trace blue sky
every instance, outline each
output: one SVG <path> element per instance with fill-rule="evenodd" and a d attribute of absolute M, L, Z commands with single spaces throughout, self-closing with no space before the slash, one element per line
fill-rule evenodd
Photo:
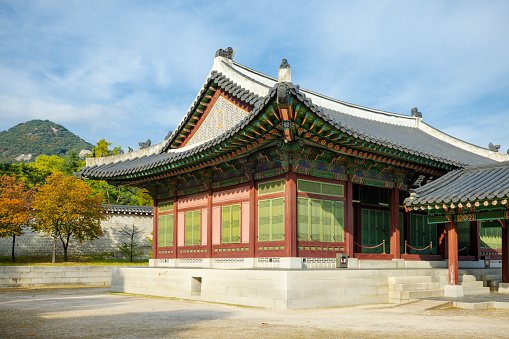
<path fill-rule="evenodd" d="M 484 147 L 491 141 L 502 146 L 500 152 L 506 152 L 509 146 L 509 1 L 173 1 L 0 1 L 0 131 L 32 119 L 48 119 L 60 124 L 93 144 L 103 137 L 117 146 L 138 148 L 138 142 L 151 138 L 153 143 L 162 141 L 167 132 L 174 129 L 193 101 L 210 71 L 215 51 L 230 46 L 236 49 L 235 61 L 274 77 L 282 58 L 287 58 L 292 68 L 292 82 L 302 87 L 348 102 L 401 114 L 409 114 L 412 107 L 418 107 L 427 123 L 453 136 Z"/>

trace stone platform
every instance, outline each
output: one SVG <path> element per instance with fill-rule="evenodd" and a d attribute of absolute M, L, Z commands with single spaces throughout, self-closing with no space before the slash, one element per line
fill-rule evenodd
<path fill-rule="evenodd" d="M 312 269 L 300 267 L 296 268 L 265 268 L 261 267 L 224 269 L 197 267 L 114 267 L 112 271 L 111 291 L 151 295 L 250 306 L 284 309 L 292 309 L 386 303 L 391 302 L 390 296 L 389 277 L 415 277 L 430 276 L 442 292 L 447 282 L 448 269 L 444 268 L 434 268 L 435 262 L 412 262 L 409 266 L 418 265 L 424 268 L 405 268 L 405 261 L 363 261 L 356 262 L 356 267 L 322 269 L 318 268 Z M 487 274 L 494 269 L 473 268 L 460 269 L 460 275 L 477 275 Z M 204 260 L 187 264 L 204 265 Z M 477 264 L 470 263 L 465 266 L 474 266 Z M 262 263 L 269 264 L 265 259 Z M 293 262 L 294 266 L 300 266 Z"/>

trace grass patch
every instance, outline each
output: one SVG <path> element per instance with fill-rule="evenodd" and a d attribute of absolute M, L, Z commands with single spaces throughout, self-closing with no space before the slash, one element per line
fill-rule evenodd
<path fill-rule="evenodd" d="M 0 265 L 3 266 L 38 265 L 45 266 L 43 265 L 51 266 L 55 265 L 62 266 L 84 266 L 88 265 L 93 266 L 104 265 L 141 266 L 148 265 L 148 259 L 140 260 L 136 260 L 132 263 L 125 259 L 114 259 L 112 252 L 108 253 L 83 255 L 68 255 L 68 262 L 63 262 L 63 255 L 57 255 L 55 264 L 51 263 L 52 255 L 15 256 L 16 262 L 14 263 L 11 262 L 11 256 L 0 256 Z"/>

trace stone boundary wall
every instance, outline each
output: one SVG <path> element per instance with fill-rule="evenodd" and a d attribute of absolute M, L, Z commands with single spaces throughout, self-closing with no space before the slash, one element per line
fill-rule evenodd
<path fill-rule="evenodd" d="M 96 254 L 110 252 L 119 252 L 118 248 L 122 243 L 130 241 L 127 236 L 121 233 L 122 227 L 130 227 L 134 224 L 136 228 L 141 232 L 135 235 L 135 241 L 139 246 L 140 251 L 143 250 L 144 254 L 136 259 L 146 259 L 150 258 L 149 251 L 152 247 L 146 238 L 148 237 L 152 238 L 153 224 L 152 215 L 110 213 L 110 218 L 102 222 L 103 236 L 92 241 L 87 241 L 82 244 L 71 239 L 68 248 L 68 254 Z M 26 229 L 24 235 L 16 237 L 15 246 L 15 255 L 48 255 L 52 253 L 53 239 L 40 233 Z M 0 238 L 0 256 L 10 256 L 12 248 L 12 237 Z M 63 249 L 61 241 L 57 239 L 57 255 L 63 255 Z"/>
<path fill-rule="evenodd" d="M 50 286 L 75 285 L 111 285 L 112 266 L 0 266 L 0 287 L 27 287 Z"/>

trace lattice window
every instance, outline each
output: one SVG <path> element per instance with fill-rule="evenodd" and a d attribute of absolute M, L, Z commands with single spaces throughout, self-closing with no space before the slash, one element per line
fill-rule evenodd
<path fill-rule="evenodd" d="M 241 214 L 241 204 L 222 206 L 222 234 L 221 241 L 223 244 L 234 243 L 240 243 Z"/>
<path fill-rule="evenodd" d="M 185 246 L 201 245 L 201 210 L 197 210 L 193 211 L 185 212 Z"/>
<path fill-rule="evenodd" d="M 301 192 L 316 194 L 327 195 L 339 197 L 344 197 L 344 189 L 343 185 L 339 184 L 324 183 L 322 182 L 306 180 L 298 179 L 297 182 L 297 190 Z"/>
<path fill-rule="evenodd" d="M 168 247 L 173 246 L 173 225 L 174 215 L 172 214 L 165 215 L 159 216 L 158 221 L 158 247 Z"/>
<path fill-rule="evenodd" d="M 484 248 L 495 249 L 502 249 L 502 229 L 501 224 L 497 221 L 493 222 L 482 222 L 480 232 L 480 240 L 481 242 L 480 247 Z"/>
<path fill-rule="evenodd" d="M 258 195 L 265 195 L 269 194 L 276 193 L 284 192 L 285 188 L 285 182 L 284 178 L 279 180 L 271 181 L 258 184 Z"/>
<path fill-rule="evenodd" d="M 284 198 L 277 198 L 261 200 L 258 203 L 258 241 L 280 241 L 284 240 Z"/>
<path fill-rule="evenodd" d="M 162 202 L 158 204 L 158 211 L 161 212 L 165 212 L 172 211 L 174 207 L 174 203 L 173 201 L 170 201 L 166 202 Z"/>
<path fill-rule="evenodd" d="M 298 216 L 297 235 L 299 240 L 308 241 L 335 242 L 344 242 L 344 203 L 341 201 L 336 201 L 299 197 L 298 200 Z"/>

